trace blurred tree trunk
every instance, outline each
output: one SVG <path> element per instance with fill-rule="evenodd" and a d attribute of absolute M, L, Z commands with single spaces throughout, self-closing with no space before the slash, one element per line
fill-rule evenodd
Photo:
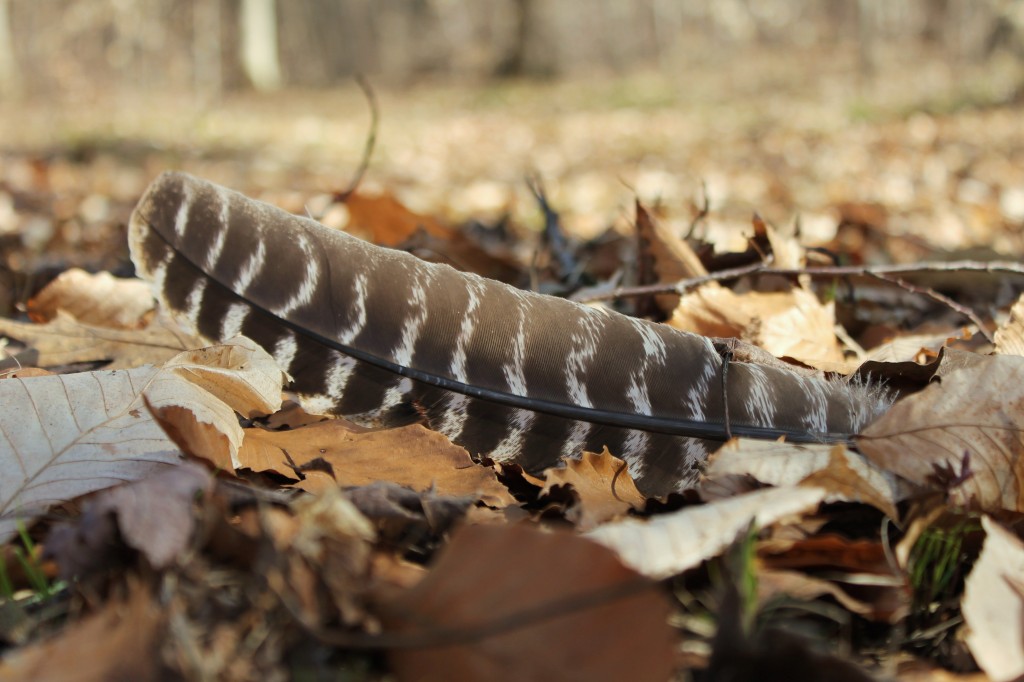
<path fill-rule="evenodd" d="M 222 13 L 220 0 L 208 0 L 195 4 L 193 11 L 193 78 L 196 89 L 199 94 L 213 98 L 219 97 L 224 87 L 224 81 L 222 61 Z"/>
<path fill-rule="evenodd" d="M 277 17 L 275 0 L 242 0 L 240 16 L 241 30 L 241 59 L 245 72 L 254 86 L 260 90 L 274 90 L 280 88 L 282 83 L 277 34 Z"/>
<path fill-rule="evenodd" d="M 15 59 L 14 48 L 10 26 L 10 9 L 9 0 L 0 0 L 0 97 L 11 97 L 17 95 L 20 91 L 20 77 Z"/>

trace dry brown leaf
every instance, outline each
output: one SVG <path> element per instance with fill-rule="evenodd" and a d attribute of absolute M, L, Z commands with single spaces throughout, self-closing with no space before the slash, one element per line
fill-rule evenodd
<path fill-rule="evenodd" d="M 771 525 L 784 518 L 814 511 L 828 494 L 823 488 L 795 487 L 764 489 L 735 497 L 654 517 L 646 521 L 631 519 L 604 524 L 584 535 L 614 550 L 627 565 L 650 577 L 659 579 L 677 574 L 719 554 L 735 540 L 736 536 L 752 522 L 761 527 Z"/>
<path fill-rule="evenodd" d="M 638 200 L 635 204 L 637 235 L 641 243 L 641 249 L 650 257 L 657 283 L 663 284 L 676 282 L 683 279 L 706 275 L 707 271 L 694 250 L 678 236 L 653 218 Z M 660 307 L 665 313 L 669 313 L 678 305 L 680 297 L 676 294 L 662 294 L 654 297 Z"/>
<path fill-rule="evenodd" d="M 1010 316 L 1006 323 L 995 332 L 995 354 L 1024 356 L 1024 295 L 1022 295 L 1013 306 L 1010 312 Z"/>
<path fill-rule="evenodd" d="M 145 555 L 151 566 L 160 569 L 170 565 L 187 547 L 193 535 L 196 517 L 192 509 L 198 495 L 211 493 L 214 480 L 204 468 L 195 464 L 185 463 L 179 466 L 164 470 L 144 479 L 103 491 L 87 503 L 80 518 L 74 522 L 55 527 L 47 537 L 46 552 L 55 559 L 63 576 L 69 579 L 73 576 L 84 577 L 96 568 L 109 568 L 109 554 L 121 542 Z M 112 516 L 117 526 L 109 522 Z"/>
<path fill-rule="evenodd" d="M 45 367 L 58 367 L 77 363 L 109 361 L 107 369 L 133 368 L 146 364 L 160 364 L 182 351 L 207 345 L 203 340 L 181 331 L 175 323 L 159 316 L 145 329 L 120 330 L 83 324 L 59 310 L 56 317 L 46 324 L 28 324 L 0 318 L 0 335 L 17 339 L 33 348 L 38 354 L 35 364 Z"/>
<path fill-rule="evenodd" d="M 969 628 L 966 642 L 979 666 L 995 682 L 1018 680 L 1024 673 L 1024 601 L 1019 582 L 1024 573 L 1024 545 L 1019 538 L 987 516 L 982 518 L 982 526 L 987 535 L 980 555 L 966 581 L 962 605 L 963 616 Z"/>
<path fill-rule="evenodd" d="M 249 428 L 239 455 L 240 466 L 259 471 L 273 471 L 296 479 L 296 467 L 306 476 L 296 485 L 313 492 L 330 487 L 367 485 L 376 481 L 388 481 L 419 490 L 431 488 L 444 495 L 473 495 L 492 506 L 504 506 L 513 503 L 513 498 L 497 480 L 493 469 L 475 464 L 465 449 L 453 444 L 443 435 L 418 425 L 354 434 L 343 423 L 332 420 L 309 425 L 298 429 L 274 432 Z"/>
<path fill-rule="evenodd" d="M 119 279 L 106 272 L 90 274 L 76 267 L 64 272 L 28 301 L 27 310 L 33 321 L 42 323 L 52 321 L 60 310 L 67 313 L 80 323 L 96 327 L 123 329 L 138 329 L 146 326 L 156 305 L 149 283 L 137 279 Z"/>
<path fill-rule="evenodd" d="M 580 459 L 567 459 L 564 467 L 550 468 L 544 472 L 545 482 L 541 495 L 547 494 L 555 486 L 569 485 L 578 497 L 578 502 L 568 510 L 567 516 L 576 526 L 579 531 L 589 530 L 599 524 L 622 515 L 632 508 L 639 509 L 645 504 L 645 497 L 639 492 L 625 467 L 625 462 L 611 455 L 606 446 L 601 454 L 584 452 Z"/>
<path fill-rule="evenodd" d="M 349 220 L 345 230 L 379 245 L 396 246 L 407 240 L 422 229 L 429 235 L 440 238 L 449 238 L 453 231 L 432 217 L 417 214 L 411 211 L 390 194 L 371 196 L 355 192 L 346 197 L 344 204 L 349 211 Z"/>
<path fill-rule="evenodd" d="M 683 296 L 667 324 L 676 328 L 714 337 L 736 337 L 761 347 L 777 357 L 790 357 L 813 366 L 825 365 L 829 369 L 844 365 L 845 360 L 834 331 L 836 325 L 833 302 L 822 304 L 813 293 L 799 287 L 783 292 L 750 292 L 738 294 L 715 283 L 711 283 Z"/>
<path fill-rule="evenodd" d="M 492 682 L 528 680 L 575 680 L 591 682 L 634 680 L 668 680 L 672 675 L 676 635 L 667 623 L 668 602 L 657 588 L 623 566 L 609 550 L 574 535 L 542 532 L 524 525 L 514 526 L 467 526 L 457 532 L 427 576 L 413 588 L 382 606 L 382 616 L 391 628 L 413 637 L 421 633 L 424 638 L 452 633 L 448 640 L 435 646 L 392 650 L 390 660 L 398 680 L 488 680 Z"/>
<path fill-rule="evenodd" d="M 880 468 L 893 472 L 919 486 L 948 490 L 953 504 L 989 510 L 1007 509 L 1024 512 L 1024 497 L 1021 493 L 1024 471 L 1022 424 L 1021 415 L 1024 410 L 1024 357 L 1006 356 L 977 356 L 974 364 L 946 375 L 920 392 L 902 399 L 858 437 L 858 448 Z M 962 475 L 964 463 L 969 467 L 969 475 L 964 482 L 945 483 Z"/>
<path fill-rule="evenodd" d="M 824 488 L 828 493 L 827 502 L 843 501 L 870 504 L 892 518 L 896 518 L 895 504 L 906 497 L 905 486 L 893 474 L 879 470 L 872 462 L 840 445 L 792 444 L 781 440 L 772 442 L 749 439 L 734 439 L 726 444 L 709 458 L 705 481 L 701 484 L 701 494 L 706 499 L 720 498 L 749 490 L 747 476 L 760 483 L 779 487 L 801 485 Z"/>
<path fill-rule="evenodd" d="M 106 682 L 110 680 L 128 680 L 143 682 L 166 679 L 165 671 L 161 670 L 159 651 L 161 633 L 164 628 L 164 613 L 143 587 L 133 584 L 125 601 L 109 601 L 97 612 L 67 626 L 55 637 L 24 647 L 6 655 L 0 663 L 0 682 L 32 680 L 36 682 Z"/>

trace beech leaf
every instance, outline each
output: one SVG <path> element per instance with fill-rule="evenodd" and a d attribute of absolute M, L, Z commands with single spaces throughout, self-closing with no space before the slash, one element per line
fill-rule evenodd
<path fill-rule="evenodd" d="M 858 439 L 859 449 L 880 468 L 895 473 L 920 487 L 945 488 L 954 504 L 989 510 L 1007 509 L 1024 512 L 1024 460 L 1021 456 L 1024 449 L 1024 357 L 1006 356 L 977 356 L 971 365 L 943 376 L 940 382 L 930 384 L 922 391 L 897 402 L 887 413 L 868 427 Z"/>

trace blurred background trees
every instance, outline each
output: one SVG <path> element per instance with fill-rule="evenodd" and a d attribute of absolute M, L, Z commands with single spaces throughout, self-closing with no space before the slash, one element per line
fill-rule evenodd
<path fill-rule="evenodd" d="M 1024 53 L 1024 0 L 691 0 L 472 0 L 131 0 L 0 0 L 0 96 L 46 96 L 78 90 L 111 88 L 185 90 L 207 96 L 238 89 L 321 88 L 348 81 L 355 72 L 371 75 L 376 81 L 400 86 L 426 78 L 465 82 L 510 77 L 551 77 L 650 69 L 679 74 L 704 60 L 726 59 L 751 46 L 791 49 L 822 48 L 824 52 L 856 52 L 861 75 L 867 78 L 886 63 L 886 46 L 897 40 L 902 48 L 928 52 L 952 64 L 974 64 L 999 57 L 1021 60 Z"/>

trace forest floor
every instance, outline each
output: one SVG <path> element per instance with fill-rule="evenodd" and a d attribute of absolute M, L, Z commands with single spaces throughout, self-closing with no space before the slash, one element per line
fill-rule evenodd
<path fill-rule="evenodd" d="M 818 51 L 698 57 L 671 77 L 652 72 L 540 83 L 373 85 L 379 114 L 370 166 L 355 192 L 343 196 L 363 157 L 372 118 L 367 97 L 355 84 L 327 92 L 230 93 L 214 98 L 123 89 L 66 93 L 61 98 L 0 103 L 0 449 L 0 681 L 76 670 L 85 679 L 302 679 L 472 679 L 469 669 L 495 680 L 549 677 L 571 666 L 581 679 L 727 679 L 772 669 L 783 679 L 1009 679 L 1024 672 L 1020 540 L 1023 371 L 1020 295 L 1024 229 L 1024 66 L 1012 60 L 954 65 L 929 55 L 880 54 L 874 74 L 859 69 L 855 53 Z M 715 456 L 696 492 L 646 500 L 608 451 L 541 472 L 478 464 L 437 433 L 407 428 L 368 433 L 287 407 L 244 410 L 217 401 L 227 392 L 259 406 L 281 397 L 280 374 L 266 354 L 240 341 L 206 355 L 180 352 L 200 343 L 154 312 L 149 290 L 83 273 L 134 274 L 125 236 L 129 216 L 148 184 L 164 170 L 182 170 L 376 241 L 540 291 L 609 300 L 614 286 L 661 285 L 731 266 L 799 269 L 839 263 L 862 268 L 854 277 L 733 278 L 674 297 L 618 296 L 616 308 L 707 335 L 740 337 L 798 366 L 849 375 L 867 360 L 902 399 L 854 448 L 735 442 Z M 74 382 L 87 376 L 115 395 L 110 368 L 158 383 L 184 366 L 194 377 L 123 395 L 127 413 L 203 467 L 91 471 L 81 422 L 94 395 Z M 907 272 L 907 283 L 866 271 L 876 265 L 972 261 L 954 272 Z M 29 494 L 30 482 L 63 466 L 77 473 L 67 487 Z M 188 419 L 200 406 L 213 410 L 214 437 Z M 165 464 L 166 453 L 128 450 L 128 458 Z M 550 240 L 556 214 L 568 246 Z M 116 418 L 100 423 L 118 447 Z M 331 447 L 351 443 L 344 467 Z M 914 428 L 928 434 L 925 445 L 905 439 Z"/>

